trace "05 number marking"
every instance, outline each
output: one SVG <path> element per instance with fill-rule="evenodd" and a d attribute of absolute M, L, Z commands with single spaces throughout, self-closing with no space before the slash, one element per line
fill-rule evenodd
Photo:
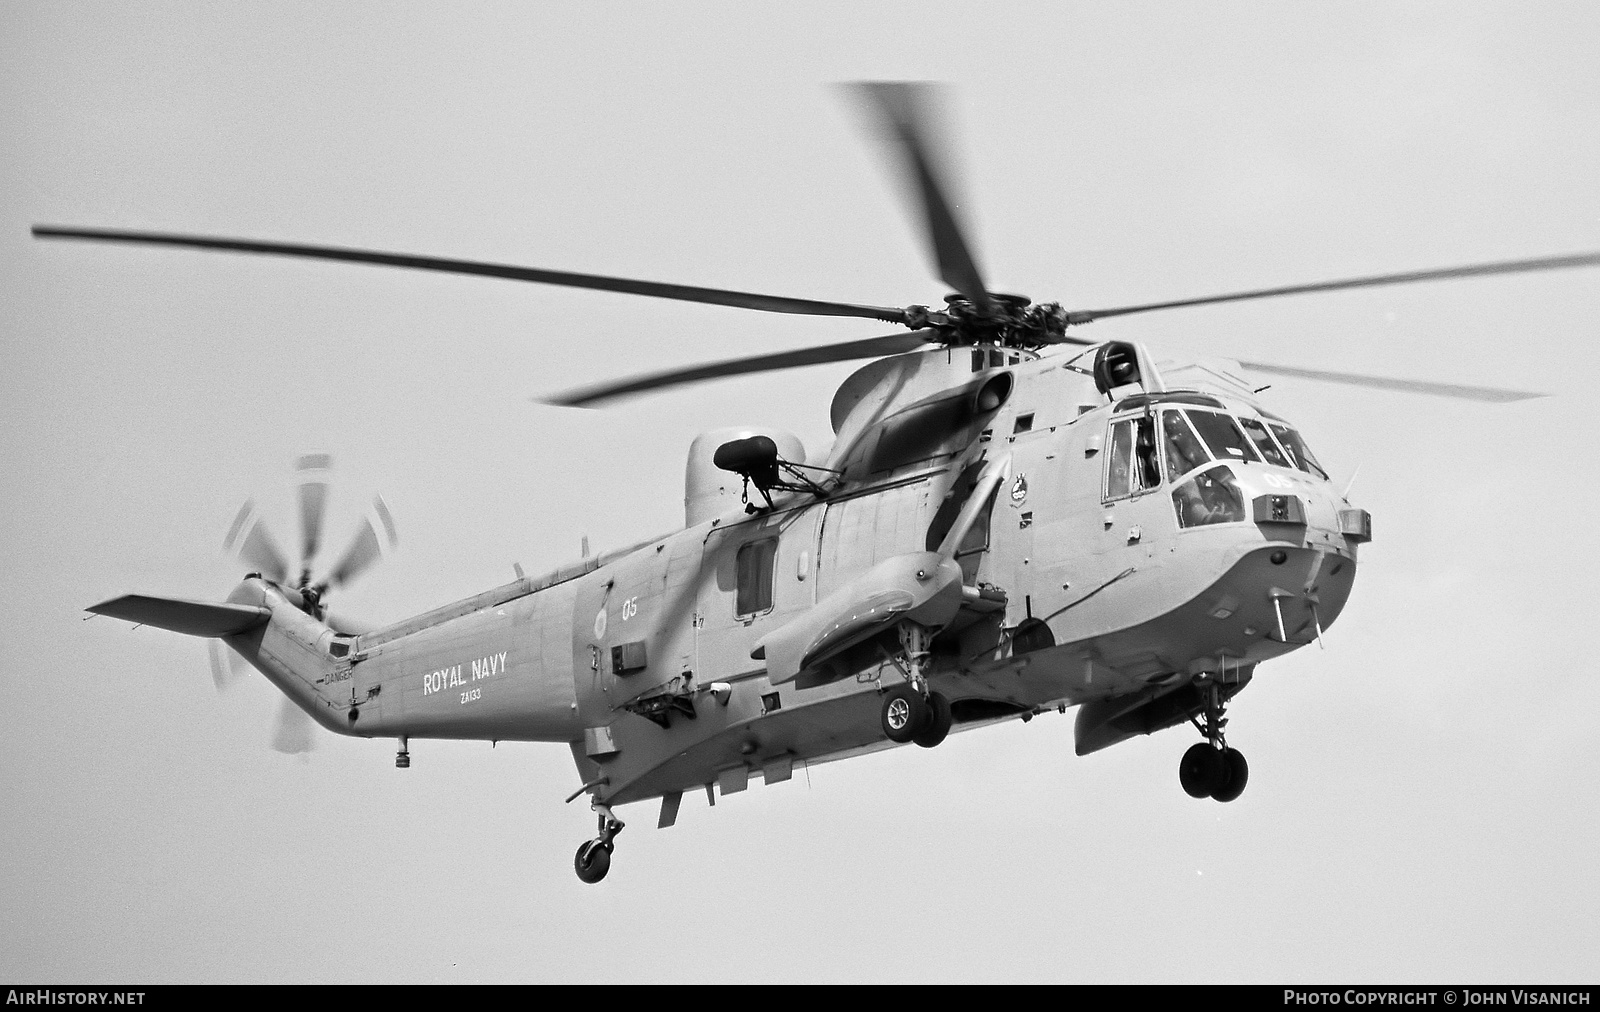
<path fill-rule="evenodd" d="M 481 698 L 482 689 L 475 688 L 470 690 L 460 693 L 460 703 L 465 704 L 471 701 L 477 700 Z"/>
<path fill-rule="evenodd" d="M 623 600 L 621 608 L 621 615 L 624 622 L 638 614 L 638 597 L 636 596 Z"/>

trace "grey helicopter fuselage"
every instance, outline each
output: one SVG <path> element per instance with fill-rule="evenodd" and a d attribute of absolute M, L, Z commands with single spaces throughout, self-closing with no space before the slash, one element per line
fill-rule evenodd
<path fill-rule="evenodd" d="M 1257 664 L 1313 641 L 1343 610 L 1371 520 L 1342 499 L 1289 423 L 1263 411 L 1227 364 L 1155 361 L 1138 347 L 1139 383 L 1102 390 L 1085 355 L 1067 359 L 998 348 L 961 346 L 895 356 L 860 368 L 841 388 L 832 406 L 836 443 L 810 488 L 779 489 L 769 505 L 711 459 L 718 445 L 763 429 L 707 433 L 690 450 L 684 530 L 509 584 L 362 636 L 342 635 L 312 616 L 295 590 L 249 577 L 229 601 L 268 609 L 270 621 L 226 640 L 329 731 L 367 737 L 568 742 L 583 786 L 604 806 L 664 796 L 663 824 L 670 824 L 684 790 L 743 790 L 753 773 L 778 783 L 800 765 L 891 747 L 880 724 L 880 693 L 907 677 L 895 615 L 927 627 L 926 684 L 948 699 L 955 728 L 1077 706 L 1076 748 L 1080 754 L 1196 716 L 1207 684 L 1230 696 L 1250 680 Z M 803 464 L 798 440 L 769 430 L 787 462 Z"/>

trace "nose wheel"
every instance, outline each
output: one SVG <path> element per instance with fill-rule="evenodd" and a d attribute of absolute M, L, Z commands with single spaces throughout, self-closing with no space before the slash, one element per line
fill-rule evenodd
<path fill-rule="evenodd" d="M 597 803 L 593 806 L 599 814 L 599 835 L 595 839 L 587 841 L 578 848 L 574 860 L 575 872 L 580 880 L 588 884 L 594 884 L 602 880 L 608 873 L 614 848 L 614 838 L 623 829 L 625 824 L 613 816 L 608 807 Z"/>
<path fill-rule="evenodd" d="M 1195 798 L 1212 798 L 1220 802 L 1230 802 L 1242 795 L 1248 780 L 1248 764 L 1240 751 L 1227 746 L 1223 731 L 1227 721 L 1219 687 L 1213 682 L 1205 687 L 1206 705 L 1204 712 L 1194 723 L 1207 740 L 1189 747 L 1180 761 L 1179 770 L 1180 783 L 1187 794 Z"/>
<path fill-rule="evenodd" d="M 1248 765 L 1242 753 L 1235 749 L 1225 747 L 1220 749 L 1208 742 L 1194 744 L 1184 755 L 1179 766 L 1180 781 L 1186 793 L 1195 798 L 1209 797 L 1221 802 L 1229 802 L 1241 796 L 1248 779 Z"/>

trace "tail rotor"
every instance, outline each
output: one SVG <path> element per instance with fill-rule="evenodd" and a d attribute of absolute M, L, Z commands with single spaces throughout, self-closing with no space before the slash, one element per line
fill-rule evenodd
<path fill-rule="evenodd" d="M 370 569 L 398 545 L 395 523 L 383 498 L 374 496 L 372 507 L 337 562 L 320 581 L 314 580 L 314 561 L 322 545 L 330 486 L 328 478 L 332 462 L 329 454 L 303 454 L 294 465 L 300 478 L 296 493 L 300 524 L 300 563 L 296 583 L 290 584 L 292 570 L 252 500 L 247 500 L 236 515 L 224 542 L 224 549 L 245 564 L 252 572 L 284 588 L 292 599 L 298 593 L 301 609 L 346 635 L 358 635 L 372 627 L 368 624 L 326 614 L 326 596 L 331 589 L 347 586 Z M 284 754 L 304 754 L 316 746 L 310 718 L 285 696 L 281 701 L 270 743 L 273 749 Z M 219 640 L 211 639 L 208 646 L 212 679 L 218 691 L 227 691 L 243 679 L 247 669 L 243 658 Z"/>
<path fill-rule="evenodd" d="M 315 749 L 317 740 L 313 735 L 313 722 L 309 716 L 285 696 L 280 701 L 270 746 L 279 753 L 293 755 L 303 755 Z"/>
<path fill-rule="evenodd" d="M 314 590 L 319 598 L 330 589 L 347 585 L 382 559 L 387 551 L 392 551 L 397 545 L 397 534 L 391 514 L 381 496 L 375 496 L 370 516 L 363 519 L 363 523 L 339 561 L 321 583 L 315 585 Z"/>
<path fill-rule="evenodd" d="M 238 655 L 227 648 L 220 639 L 211 638 L 206 641 L 212 677 L 216 689 L 219 693 L 229 690 L 246 676 L 247 672 L 243 661 Z"/>
<path fill-rule="evenodd" d="M 302 538 L 300 587 L 309 586 L 311 575 L 311 563 L 320 545 L 328 488 L 326 476 L 331 464 L 331 457 L 326 454 L 308 454 L 299 458 L 295 467 L 304 477 L 298 489 Z"/>
<path fill-rule="evenodd" d="M 257 513 L 254 500 L 246 500 L 231 526 L 224 544 L 225 551 L 235 555 L 255 572 L 272 582 L 282 584 L 288 579 L 288 567 L 282 552 Z"/>

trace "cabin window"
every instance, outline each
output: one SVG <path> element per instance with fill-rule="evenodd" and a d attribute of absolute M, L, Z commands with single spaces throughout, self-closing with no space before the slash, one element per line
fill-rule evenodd
<path fill-rule="evenodd" d="M 1034 413 L 1030 412 L 1016 416 L 1014 424 L 1014 434 L 1019 434 L 1031 431 L 1034 419 Z"/>
<path fill-rule="evenodd" d="M 1009 359 L 1003 352 L 995 348 L 986 349 L 978 347 L 974 347 L 971 353 L 972 371 L 977 372 L 981 371 L 986 367 L 1000 367 L 1005 365 L 1009 362 L 1016 362 L 1014 358 Z"/>
<path fill-rule="evenodd" d="M 1243 521 L 1247 518 L 1243 494 L 1236 484 L 1230 469 L 1223 465 L 1218 465 L 1197 474 L 1173 489 L 1172 496 L 1179 525 L 1184 528 Z"/>
<path fill-rule="evenodd" d="M 1155 421 L 1153 417 L 1146 416 L 1113 422 L 1111 437 L 1111 451 L 1108 457 L 1106 496 L 1108 500 L 1137 495 L 1157 487 L 1160 483 L 1156 454 Z"/>
<path fill-rule="evenodd" d="M 1296 430 L 1285 424 L 1268 421 L 1268 425 L 1279 440 L 1294 462 L 1294 466 L 1301 470 L 1327 480 L 1329 475 L 1316 460 Z"/>
<path fill-rule="evenodd" d="M 773 605 L 774 564 L 778 541 L 775 537 L 748 543 L 740 547 L 736 557 L 736 614 L 742 617 L 770 611 Z"/>

